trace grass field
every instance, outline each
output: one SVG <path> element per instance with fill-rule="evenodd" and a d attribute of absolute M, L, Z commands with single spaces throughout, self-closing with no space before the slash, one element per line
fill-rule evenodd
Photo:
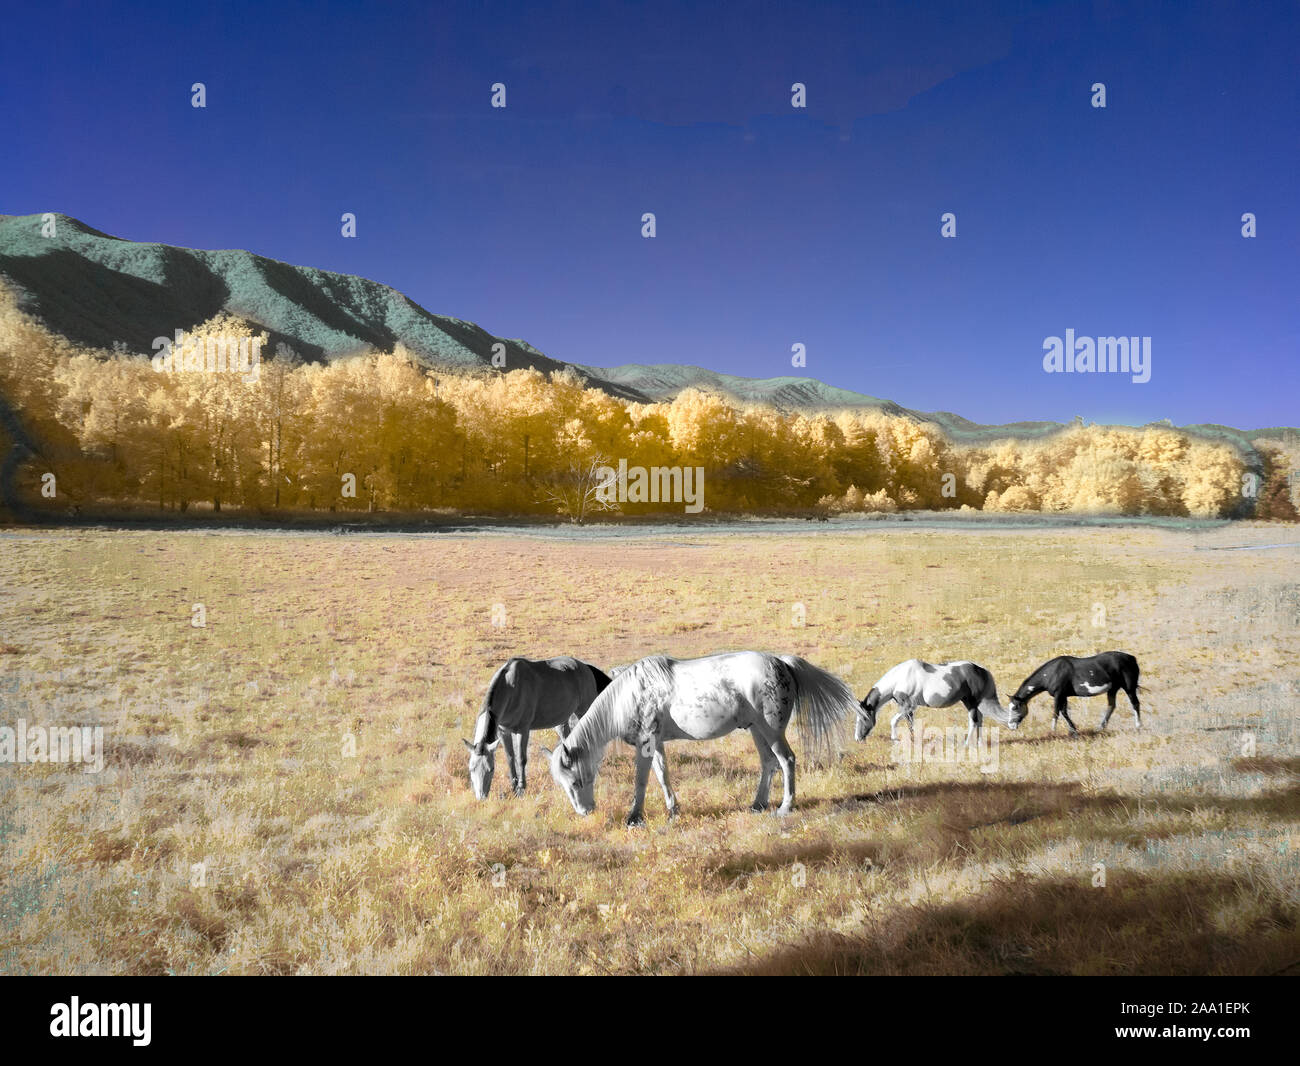
<path fill-rule="evenodd" d="M 1235 525 L 1193 533 L 1147 528 L 837 530 L 833 524 L 800 532 L 602 536 L 510 533 L 334 536 L 324 533 L 17 531 L 0 534 L 0 723 L 103 725 L 107 766 L 97 775 L 63 764 L 0 765 L 0 973 L 836 972 L 841 973 L 1271 973 L 1300 970 L 1300 765 L 1295 728 L 1300 687 L 1300 581 L 1294 528 Z M 737 647 L 796 653 L 844 677 L 861 696 L 885 669 L 904 658 L 971 658 L 994 671 L 1002 697 L 1053 654 L 1127 649 L 1143 664 L 1144 728 L 1138 733 L 1124 697 L 1107 733 L 1096 734 L 1105 698 L 1071 701 L 1082 736 L 1051 735 L 1049 697 L 1039 697 L 1019 732 L 1000 731 L 983 764 L 932 756 L 904 763 L 881 725 L 828 770 L 801 763 L 798 808 L 787 818 L 748 812 L 759 764 L 748 735 L 667 749 L 683 815 L 670 824 L 652 783 L 645 829 L 626 830 L 633 762 L 620 745 L 597 780 L 597 813 L 580 820 L 551 782 L 535 734 L 528 795 L 509 799 L 503 758 L 488 802 L 472 800 L 463 750 L 490 674 L 507 656 L 573 654 L 607 667 L 660 651 L 683 658 Z M 965 726 L 961 710 L 928 711 L 927 726 Z"/>

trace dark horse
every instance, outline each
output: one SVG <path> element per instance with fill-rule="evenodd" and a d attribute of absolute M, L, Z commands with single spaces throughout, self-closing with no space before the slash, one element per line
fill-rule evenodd
<path fill-rule="evenodd" d="M 1069 696 L 1093 696 L 1105 692 L 1108 697 L 1108 707 L 1099 727 L 1104 730 L 1116 707 L 1117 692 L 1124 690 L 1135 714 L 1137 728 L 1141 728 L 1140 705 L 1138 696 L 1139 666 L 1135 657 L 1122 651 L 1109 651 L 1088 657 L 1058 656 L 1045 663 L 1028 676 L 1011 698 L 1008 705 L 1008 713 L 1012 722 L 1019 723 L 1027 716 L 1029 699 L 1046 690 L 1054 699 L 1053 732 L 1059 717 L 1064 717 L 1072 735 L 1078 732 L 1068 713 Z"/>
<path fill-rule="evenodd" d="M 517 796 L 525 792 L 529 734 L 532 729 L 555 728 L 563 740 L 612 679 L 594 665 L 567 656 L 535 661 L 520 657 L 511 658 L 495 673 L 490 683 L 476 724 L 474 740 L 463 740 L 469 751 L 469 772 L 471 787 L 477 799 L 485 799 L 489 794 L 495 766 L 495 750 L 504 739 L 512 789 Z"/>

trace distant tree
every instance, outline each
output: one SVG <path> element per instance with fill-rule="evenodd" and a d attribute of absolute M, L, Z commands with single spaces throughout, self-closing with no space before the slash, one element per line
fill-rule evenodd
<path fill-rule="evenodd" d="M 1264 464 L 1264 474 L 1254 517 L 1264 520 L 1294 522 L 1300 521 L 1300 512 L 1293 501 L 1290 462 L 1285 452 L 1276 445 L 1256 445 Z"/>
<path fill-rule="evenodd" d="M 1246 466 L 1231 448 L 1198 441 L 1190 446 L 1188 454 L 1189 469 L 1183 493 L 1183 501 L 1190 515 L 1200 517 L 1221 517 L 1227 514 L 1230 508 L 1241 499 L 1242 477 Z"/>
<path fill-rule="evenodd" d="M 583 524 L 590 512 L 611 510 L 614 504 L 601 489 L 609 487 L 609 459 L 594 450 L 593 443 L 579 420 L 574 419 L 567 424 L 561 436 L 566 459 L 561 467 L 550 474 L 540 490 L 542 498 L 554 505 L 558 513 L 569 516 L 574 523 Z"/>

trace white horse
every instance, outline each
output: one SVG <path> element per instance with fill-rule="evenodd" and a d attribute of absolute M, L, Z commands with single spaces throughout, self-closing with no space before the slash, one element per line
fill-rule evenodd
<path fill-rule="evenodd" d="M 892 699 L 899 709 L 890 722 L 891 740 L 897 740 L 896 727 L 901 718 L 907 717 L 909 733 L 913 731 L 915 710 L 919 706 L 941 708 L 962 702 L 971 716 L 965 746 L 969 746 L 973 736 L 978 742 L 983 718 L 988 716 L 1014 730 L 1018 724 L 1000 704 L 993 676 L 988 670 L 970 661 L 954 661 L 935 665 L 914 658 L 896 665 L 884 674 L 860 704 L 855 727 L 855 739 L 864 740 L 874 726 L 879 708 Z"/>
<path fill-rule="evenodd" d="M 858 704 L 843 681 L 798 657 L 743 651 L 681 661 L 652 655 L 621 671 L 595 701 L 573 732 L 550 754 L 552 775 L 579 814 L 586 815 L 595 809 L 594 782 L 609 744 L 620 738 L 636 748 L 636 783 L 634 803 L 626 820 L 628 825 L 642 825 L 645 788 L 653 765 L 671 818 L 679 807 L 668 778 L 663 744 L 675 740 L 712 740 L 740 729 L 749 730 L 762 764 L 752 810 L 761 812 L 768 807 L 771 779 L 778 764 L 782 771 L 784 794 L 779 813 L 789 813 L 795 800 L 795 757 L 784 735 L 796 712 L 804 749 L 814 755 L 833 752 L 837 725 Z"/>
<path fill-rule="evenodd" d="M 512 789 L 517 796 L 525 792 L 529 731 L 536 728 L 555 728 L 562 739 L 611 680 L 594 665 L 567 656 L 535 661 L 514 656 L 499 668 L 489 683 L 475 729 L 474 740 L 462 740 L 469 750 L 469 777 L 476 799 L 483 800 L 489 795 L 495 767 L 495 751 L 504 738 Z"/>

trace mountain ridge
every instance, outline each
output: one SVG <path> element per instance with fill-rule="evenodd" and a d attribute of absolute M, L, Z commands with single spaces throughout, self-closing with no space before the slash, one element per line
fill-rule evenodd
<path fill-rule="evenodd" d="M 650 402 L 670 400 L 687 387 L 708 388 L 741 403 L 765 404 L 786 412 L 872 410 L 933 424 L 960 443 L 1044 437 L 1070 424 L 1038 420 L 988 426 L 951 412 L 914 410 L 885 399 L 841 388 L 807 377 L 746 378 L 689 365 L 629 363 L 606 368 L 552 359 L 524 340 L 498 337 L 474 323 L 429 311 L 393 287 L 368 278 L 299 266 L 240 249 L 203 250 L 113 236 L 68 215 L 53 213 L 55 236 L 42 236 L 44 214 L 0 215 L 0 278 L 17 292 L 22 307 L 75 344 L 108 350 L 121 343 L 131 350 L 151 354 L 153 338 L 196 326 L 224 310 L 256 324 L 269 334 L 271 346 L 283 341 L 308 360 L 327 361 L 370 350 L 387 350 L 400 342 L 429 368 L 493 371 L 492 354 L 504 345 L 506 370 L 532 366 L 547 373 L 570 368 L 589 384 L 627 401 Z M 1251 451 L 1250 439 L 1259 433 L 1280 436 L 1293 432 L 1289 426 L 1250 431 L 1209 424 L 1179 428 L 1201 435 L 1230 440 Z"/>

